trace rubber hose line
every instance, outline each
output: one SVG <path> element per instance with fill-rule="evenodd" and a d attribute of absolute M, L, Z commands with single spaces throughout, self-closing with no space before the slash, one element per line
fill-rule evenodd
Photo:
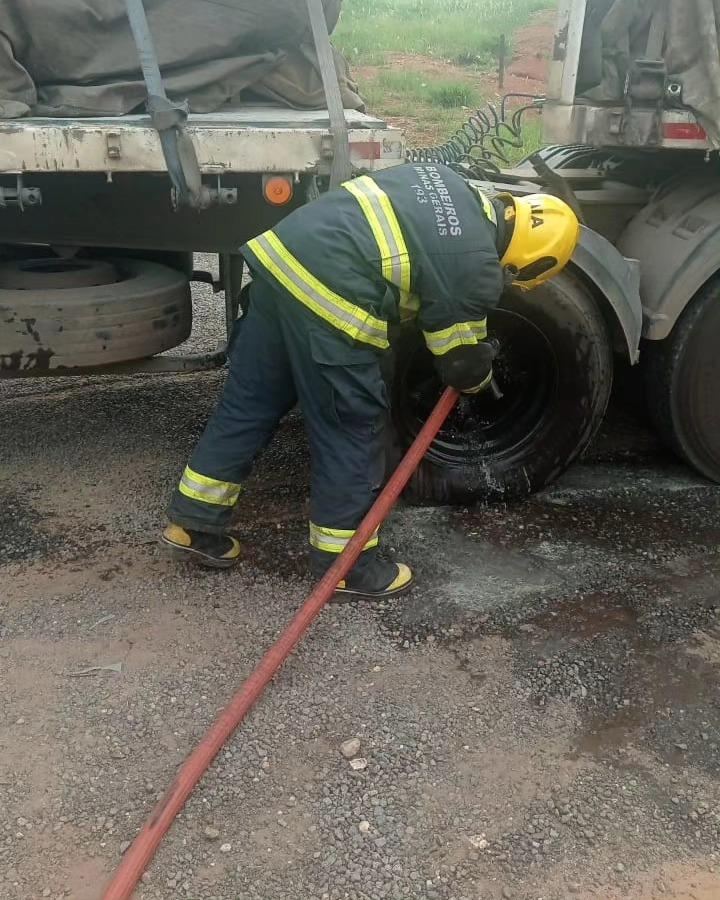
<path fill-rule="evenodd" d="M 365 545 L 386 518 L 419 465 L 437 434 L 458 400 L 458 394 L 453 388 L 447 388 L 404 457 L 343 552 L 317 585 L 277 640 L 212 725 L 197 747 L 184 762 L 170 788 L 153 810 L 122 860 L 103 895 L 103 900 L 128 900 L 167 832 L 192 792 L 222 747 L 238 727 L 334 593 L 339 582 L 345 578 L 360 555 Z"/>

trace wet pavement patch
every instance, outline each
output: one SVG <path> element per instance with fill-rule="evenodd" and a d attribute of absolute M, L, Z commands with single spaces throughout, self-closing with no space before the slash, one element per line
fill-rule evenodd
<path fill-rule="evenodd" d="M 624 604 L 623 599 L 604 592 L 593 592 L 581 598 L 567 598 L 551 606 L 529 623 L 532 628 L 557 632 L 561 634 L 587 639 L 612 631 L 630 630 L 636 626 L 638 620 L 637 611 Z"/>
<path fill-rule="evenodd" d="M 651 561 L 662 559 L 665 547 L 675 554 L 684 547 L 695 552 L 701 547 L 715 548 L 720 542 L 720 528 L 718 499 L 715 493 L 696 488 L 665 490 L 657 486 L 638 484 L 635 475 L 628 469 L 626 487 L 619 486 L 612 492 L 597 491 L 584 493 L 572 487 L 554 489 L 511 507 L 497 506 L 474 510 L 455 511 L 452 516 L 455 526 L 470 533 L 476 533 L 500 547 L 531 549 L 544 540 L 557 544 L 586 542 L 597 550 L 626 554 L 636 553 Z M 602 476 L 602 470 L 598 470 L 598 481 Z M 688 504 L 688 496 L 694 501 Z"/>
<path fill-rule="evenodd" d="M 667 585 L 628 585 L 625 591 L 607 595 L 595 593 L 561 600 L 519 628 L 514 637 L 515 668 L 531 702 L 545 708 L 553 701 L 571 702 L 580 715 L 575 753 L 607 758 L 622 756 L 629 744 L 639 745 L 673 768 L 691 764 L 715 777 L 720 771 L 719 743 L 720 699 L 715 688 L 720 678 L 720 603 L 701 578 L 697 583 L 687 579 L 684 596 L 668 596 Z"/>
<path fill-rule="evenodd" d="M 46 556 L 67 544 L 65 539 L 49 533 L 42 526 L 44 517 L 34 508 L 27 497 L 16 493 L 2 492 L 0 496 L 0 565 L 18 561 L 35 560 Z"/>
<path fill-rule="evenodd" d="M 710 663 L 677 646 L 642 649 L 635 654 L 632 664 L 625 670 L 622 689 L 616 708 L 597 715 L 587 715 L 577 746 L 578 752 L 601 756 L 613 755 L 641 737 L 643 746 L 671 766 L 693 765 L 716 777 L 720 771 L 720 759 L 718 755 L 720 703 L 716 690 L 720 669 L 718 663 Z"/>

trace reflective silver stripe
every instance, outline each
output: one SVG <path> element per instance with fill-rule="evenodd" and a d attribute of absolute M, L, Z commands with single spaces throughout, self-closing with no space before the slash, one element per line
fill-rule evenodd
<path fill-rule="evenodd" d="M 334 299 L 327 295 L 334 293 L 323 286 L 324 292 L 319 291 L 317 286 L 302 275 L 303 266 L 284 248 L 282 255 L 270 240 L 267 233 L 256 237 L 250 244 L 251 250 L 254 245 L 262 250 L 281 277 L 281 281 L 295 297 L 355 339 L 367 341 L 377 346 L 387 347 L 387 329 L 384 323 L 350 302 L 338 296 Z"/>
<path fill-rule="evenodd" d="M 351 538 L 342 538 L 326 535 L 319 535 L 311 531 L 311 537 L 310 542 L 314 547 L 331 552 L 335 552 L 339 553 L 343 551 L 349 542 Z"/>
<path fill-rule="evenodd" d="M 436 337 L 431 333 L 425 333 L 426 342 L 429 349 L 436 355 L 442 355 L 445 351 L 457 346 L 466 344 L 471 345 L 477 344 L 478 340 L 473 329 L 463 325 L 458 325 L 451 333 Z"/>
<path fill-rule="evenodd" d="M 214 486 L 207 485 L 195 480 L 185 471 L 181 478 L 181 488 L 184 486 L 195 495 L 199 495 L 205 498 L 210 502 L 223 505 L 236 500 L 240 492 L 240 486 L 226 487 L 220 485 Z"/>

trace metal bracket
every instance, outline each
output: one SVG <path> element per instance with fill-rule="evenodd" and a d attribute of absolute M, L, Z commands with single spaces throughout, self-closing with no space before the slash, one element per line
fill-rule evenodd
<path fill-rule="evenodd" d="M 215 206 L 232 206 L 237 204 L 238 196 L 238 192 L 237 188 L 226 188 L 221 185 L 219 178 L 217 187 L 212 188 L 202 183 L 196 193 L 195 201 L 192 205 L 195 209 L 202 210 Z M 183 204 L 180 195 L 174 186 L 171 191 L 171 199 L 174 210 Z"/>
<path fill-rule="evenodd" d="M 322 158 L 328 160 L 332 160 L 334 155 L 334 138 L 332 134 L 325 134 L 321 136 L 320 153 Z"/>
<path fill-rule="evenodd" d="M 659 146 L 662 141 L 662 124 L 668 77 L 666 63 L 661 59 L 636 59 L 628 72 L 625 85 L 625 109 L 619 125 L 620 136 L 624 136 L 637 129 L 633 119 L 637 118 L 635 111 L 635 106 L 646 107 L 638 110 L 638 115 L 647 120 L 649 108 L 654 105 L 650 126 L 645 120 L 641 127 L 645 137 L 645 144 L 651 146 Z"/>
<path fill-rule="evenodd" d="M 122 154 L 121 141 L 121 135 L 117 132 L 111 132 L 107 134 L 106 139 L 107 155 L 109 159 L 115 160 L 120 159 Z"/>
<path fill-rule="evenodd" d="M 665 96 L 667 77 L 667 69 L 665 61 L 661 59 L 635 59 L 628 73 L 625 90 L 626 97 L 634 101 L 642 103 L 653 103 L 662 102 Z"/>
<path fill-rule="evenodd" d="M 22 213 L 28 208 L 38 207 L 42 205 L 42 194 L 40 189 L 36 187 L 25 187 L 22 174 L 16 175 L 16 188 L 9 188 L 0 186 L 0 208 L 17 207 Z"/>

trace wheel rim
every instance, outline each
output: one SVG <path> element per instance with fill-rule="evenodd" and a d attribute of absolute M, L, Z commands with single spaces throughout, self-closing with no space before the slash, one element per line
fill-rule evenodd
<path fill-rule="evenodd" d="M 490 320 L 490 336 L 498 339 L 501 348 L 494 367 L 496 381 L 504 396 L 496 400 L 489 391 L 477 397 L 462 397 L 428 452 L 427 459 L 445 466 L 466 465 L 471 458 L 500 458 L 517 452 L 519 447 L 531 440 L 543 424 L 549 407 L 557 393 L 559 372 L 557 359 L 550 343 L 541 330 L 527 318 L 509 310 L 496 310 Z M 419 342 L 416 352 L 409 354 L 401 371 L 397 375 L 400 400 L 394 412 L 397 427 L 406 440 L 411 440 L 419 431 L 441 393 L 442 386 L 435 373 L 430 353 Z"/>

